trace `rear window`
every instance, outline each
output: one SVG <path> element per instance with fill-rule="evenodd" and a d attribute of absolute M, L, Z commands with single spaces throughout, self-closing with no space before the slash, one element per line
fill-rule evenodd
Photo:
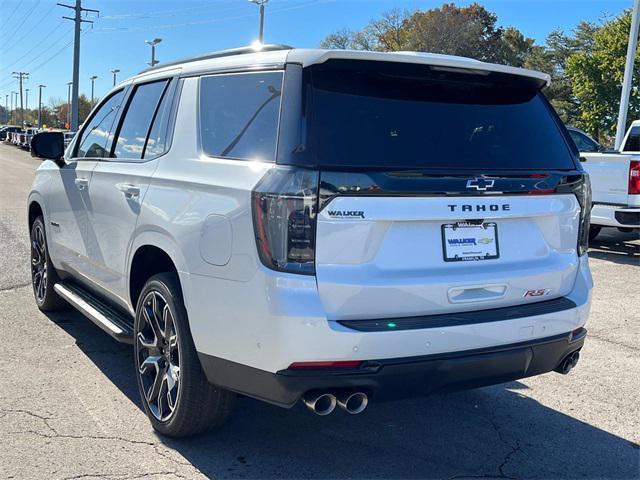
<path fill-rule="evenodd" d="M 539 92 L 540 80 L 497 73 L 465 71 L 420 65 L 376 62 L 334 60 L 305 70 L 306 126 L 305 145 L 296 156 L 299 163 L 333 166 L 483 170 L 526 169 L 574 169 L 575 165 L 567 142 L 546 101 Z"/>
<path fill-rule="evenodd" d="M 632 127 L 631 131 L 628 137 L 622 150 L 623 151 L 631 152 L 635 152 L 640 151 L 640 126 Z"/>

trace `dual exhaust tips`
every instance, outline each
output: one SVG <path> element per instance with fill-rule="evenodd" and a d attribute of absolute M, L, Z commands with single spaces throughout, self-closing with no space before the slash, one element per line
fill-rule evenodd
<path fill-rule="evenodd" d="M 555 369 L 556 372 L 563 374 L 568 374 L 577 364 L 580 357 L 579 351 L 574 351 L 576 352 L 571 353 L 565 357 Z"/>
<path fill-rule="evenodd" d="M 350 414 L 358 414 L 364 411 L 368 404 L 368 395 L 362 392 L 345 392 L 334 395 L 333 393 L 321 392 L 322 393 L 309 394 L 304 396 L 303 401 L 309 410 L 320 416 L 325 416 L 331 414 L 337 406 L 343 410 Z"/>

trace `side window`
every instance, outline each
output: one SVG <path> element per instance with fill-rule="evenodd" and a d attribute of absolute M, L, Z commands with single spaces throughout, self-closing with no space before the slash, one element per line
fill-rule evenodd
<path fill-rule="evenodd" d="M 626 141 L 622 151 L 632 152 L 636 152 L 640 151 L 640 127 L 633 127 Z"/>
<path fill-rule="evenodd" d="M 118 131 L 117 131 L 114 151 L 110 158 L 125 159 L 142 159 L 147 138 L 155 113 L 168 81 L 164 80 L 136 86 L 129 101 Z"/>
<path fill-rule="evenodd" d="M 144 151 L 143 158 L 148 159 L 156 157 L 166 152 L 169 146 L 169 141 L 168 130 L 172 107 L 172 103 L 174 96 L 169 93 L 173 90 L 169 87 L 163 96 L 154 118 L 153 122 Z"/>
<path fill-rule="evenodd" d="M 225 74 L 203 77 L 200 81 L 200 97 L 199 101 L 201 142 L 204 150 L 208 155 L 228 158 L 273 161 L 275 156 L 283 76 L 283 72 L 257 72 L 259 73 Z"/>
<path fill-rule="evenodd" d="M 109 139 L 109 135 L 119 108 L 124 96 L 124 91 L 120 90 L 107 99 L 91 118 L 82 133 L 77 145 L 75 157 L 82 158 L 102 158 L 107 157 L 111 146 L 107 144 Z"/>

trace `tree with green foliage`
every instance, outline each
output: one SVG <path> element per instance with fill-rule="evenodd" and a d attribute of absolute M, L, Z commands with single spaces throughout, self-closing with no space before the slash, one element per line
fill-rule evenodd
<path fill-rule="evenodd" d="M 621 89 L 623 79 L 631 20 L 631 11 L 626 11 L 617 17 L 606 22 L 593 33 L 593 39 L 589 48 L 571 52 L 566 61 L 566 74 L 571 82 L 572 90 L 579 107 L 579 112 L 575 120 L 576 125 L 584 129 L 597 138 L 601 139 L 614 136 L 617 122 Z M 633 73 L 632 88 L 628 113 L 628 122 L 640 118 L 640 61 L 636 61 Z"/>

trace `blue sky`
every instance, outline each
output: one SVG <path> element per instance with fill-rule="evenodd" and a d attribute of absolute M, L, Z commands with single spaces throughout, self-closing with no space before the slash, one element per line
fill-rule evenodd
<path fill-rule="evenodd" d="M 112 85 L 111 69 L 119 67 L 121 79 L 143 70 L 151 52 L 144 40 L 156 37 L 164 39 L 157 49 L 157 58 L 162 62 L 207 51 L 247 45 L 256 38 L 258 26 L 258 7 L 245 0 L 128 0 L 83 0 L 83 7 L 100 9 L 100 16 L 88 15 L 95 24 L 85 24 L 81 47 L 80 91 L 90 94 L 90 75 L 98 75 L 95 86 L 96 96 L 102 96 Z M 11 72 L 18 70 L 29 72 L 30 106 L 36 107 L 37 84 L 46 84 L 42 101 L 48 104 L 53 97 L 66 99 L 68 82 L 72 75 L 72 22 L 60 18 L 73 12 L 57 5 L 55 0 L 0 0 L 0 100 L 4 105 L 5 95 L 17 89 L 17 82 L 11 79 Z M 315 47 L 327 34 L 344 27 L 357 29 L 391 8 L 426 9 L 441 5 L 442 1 L 396 0 L 270 0 L 266 7 L 265 41 L 303 47 Z M 633 0 L 488 0 L 478 2 L 498 15 L 498 24 L 505 26 L 512 25 L 541 43 L 549 32 L 557 28 L 569 31 L 581 20 L 597 21 L 604 15 L 614 15 L 631 6 Z M 61 0 L 61 3 L 74 3 L 75 0 Z M 466 5 L 472 2 L 464 1 L 455 4 Z"/>

